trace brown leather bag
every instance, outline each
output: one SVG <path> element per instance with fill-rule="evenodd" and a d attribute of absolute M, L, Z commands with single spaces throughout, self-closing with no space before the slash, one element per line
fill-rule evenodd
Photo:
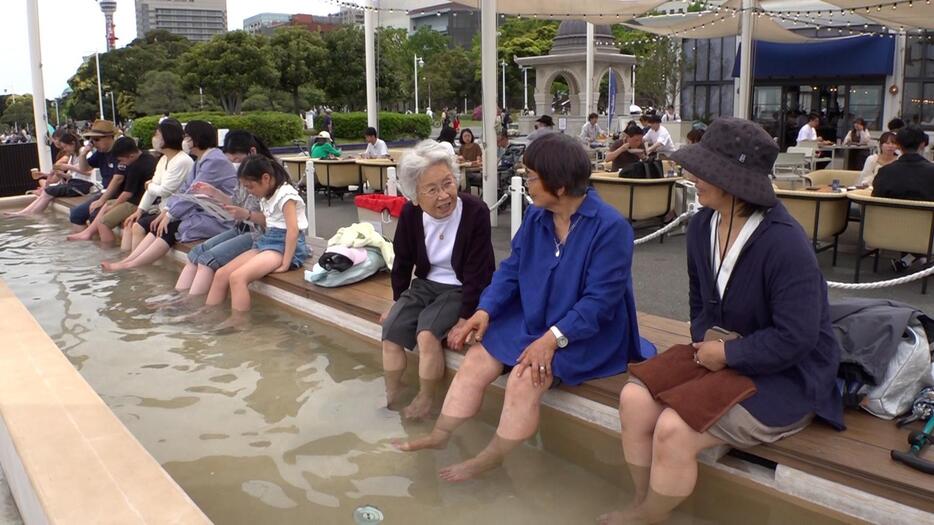
<path fill-rule="evenodd" d="M 716 372 L 712 372 L 694 361 L 695 348 L 690 345 L 675 345 L 652 359 L 630 365 L 629 370 L 630 375 L 640 380 L 656 400 L 674 409 L 683 420 L 694 430 L 701 433 L 706 431 L 735 405 L 755 394 L 757 390 L 752 380 L 729 368 L 725 368 Z"/>

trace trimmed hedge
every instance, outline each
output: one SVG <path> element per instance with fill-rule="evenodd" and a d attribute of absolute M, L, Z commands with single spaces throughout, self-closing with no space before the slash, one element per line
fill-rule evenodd
<path fill-rule="evenodd" d="M 385 140 L 397 140 L 407 138 L 416 138 L 423 139 L 428 137 L 431 132 L 431 121 L 427 115 L 421 114 L 403 114 L 391 112 L 379 112 L 379 137 Z M 332 115 L 335 138 L 354 139 L 363 140 L 365 131 L 367 127 L 367 114 L 363 112 L 340 113 L 334 112 Z M 320 120 L 320 116 L 315 119 L 317 124 Z"/>
<path fill-rule="evenodd" d="M 294 114 L 275 112 L 249 112 L 238 115 L 232 115 L 216 112 L 189 112 L 170 115 L 183 123 L 193 120 L 203 120 L 211 122 L 217 129 L 242 130 L 250 131 L 260 138 L 269 146 L 283 146 L 292 145 L 293 140 L 303 139 L 304 124 L 301 118 Z M 160 116 L 148 116 L 135 119 L 129 134 L 137 139 L 142 147 L 151 147 L 151 138 L 158 124 Z"/>

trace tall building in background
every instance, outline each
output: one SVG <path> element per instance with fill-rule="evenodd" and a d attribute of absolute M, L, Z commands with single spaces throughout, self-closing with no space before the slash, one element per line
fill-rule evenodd
<path fill-rule="evenodd" d="M 117 4 L 116 0 L 100 0 L 99 4 L 105 18 L 105 28 L 106 48 L 108 52 L 115 48 L 116 37 L 114 24 L 113 20 L 113 16 L 117 8 Z"/>
<path fill-rule="evenodd" d="M 165 30 L 177 35 L 183 36 L 193 41 L 207 41 L 213 36 L 227 31 L 227 17 L 226 0 L 135 0 L 136 4 L 137 37 L 143 37 L 147 32 L 155 30 Z"/>

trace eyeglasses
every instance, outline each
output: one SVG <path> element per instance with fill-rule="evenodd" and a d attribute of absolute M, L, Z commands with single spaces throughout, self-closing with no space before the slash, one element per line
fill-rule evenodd
<path fill-rule="evenodd" d="M 440 185 L 433 185 L 419 191 L 420 194 L 427 197 L 435 199 L 439 197 L 443 192 L 448 194 L 452 193 L 456 190 L 457 184 L 453 177 L 449 177 L 443 181 Z"/>
<path fill-rule="evenodd" d="M 526 175 L 525 180 L 527 184 L 530 183 L 541 180 L 539 176 L 530 177 L 532 176 L 527 176 Z"/>

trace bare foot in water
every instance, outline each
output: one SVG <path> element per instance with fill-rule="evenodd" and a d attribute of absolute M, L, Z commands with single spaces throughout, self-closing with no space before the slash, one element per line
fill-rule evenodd
<path fill-rule="evenodd" d="M 633 506 L 621 511 L 613 511 L 602 515 L 597 518 L 597 525 L 640 525 L 648 523 L 639 513 L 636 507 Z"/>
<path fill-rule="evenodd" d="M 439 477 L 445 481 L 454 482 L 466 481 L 475 477 L 483 473 L 496 468 L 502 464 L 502 457 L 498 455 L 481 453 L 475 457 L 461 463 L 444 468 L 439 471 Z"/>
<path fill-rule="evenodd" d="M 415 451 L 423 449 L 441 449 L 445 448 L 450 437 L 450 433 L 435 429 L 427 436 L 409 441 L 397 440 L 393 440 L 393 445 L 398 449 L 402 451 Z"/>
<path fill-rule="evenodd" d="M 424 396 L 419 392 L 409 405 L 402 410 L 402 416 L 407 419 L 414 420 L 418 420 L 426 418 L 430 415 L 433 403 L 433 402 L 430 396 Z"/>
<path fill-rule="evenodd" d="M 66 240 L 71 241 L 87 241 L 91 240 L 91 237 L 87 235 L 83 232 L 79 232 L 66 236 Z"/>
<path fill-rule="evenodd" d="M 27 215 L 27 214 L 17 211 L 5 211 L 7 212 L 3 212 L 3 216 L 8 217 L 22 217 Z"/>
<path fill-rule="evenodd" d="M 103 271 L 109 272 L 122 270 L 124 268 L 121 263 L 112 261 L 103 261 L 100 265 Z"/>
<path fill-rule="evenodd" d="M 213 331 L 216 333 L 222 332 L 226 333 L 230 332 L 241 331 L 248 329 L 250 325 L 250 321 L 249 312 L 244 312 L 233 310 L 231 314 L 227 319 L 216 326 Z"/>

